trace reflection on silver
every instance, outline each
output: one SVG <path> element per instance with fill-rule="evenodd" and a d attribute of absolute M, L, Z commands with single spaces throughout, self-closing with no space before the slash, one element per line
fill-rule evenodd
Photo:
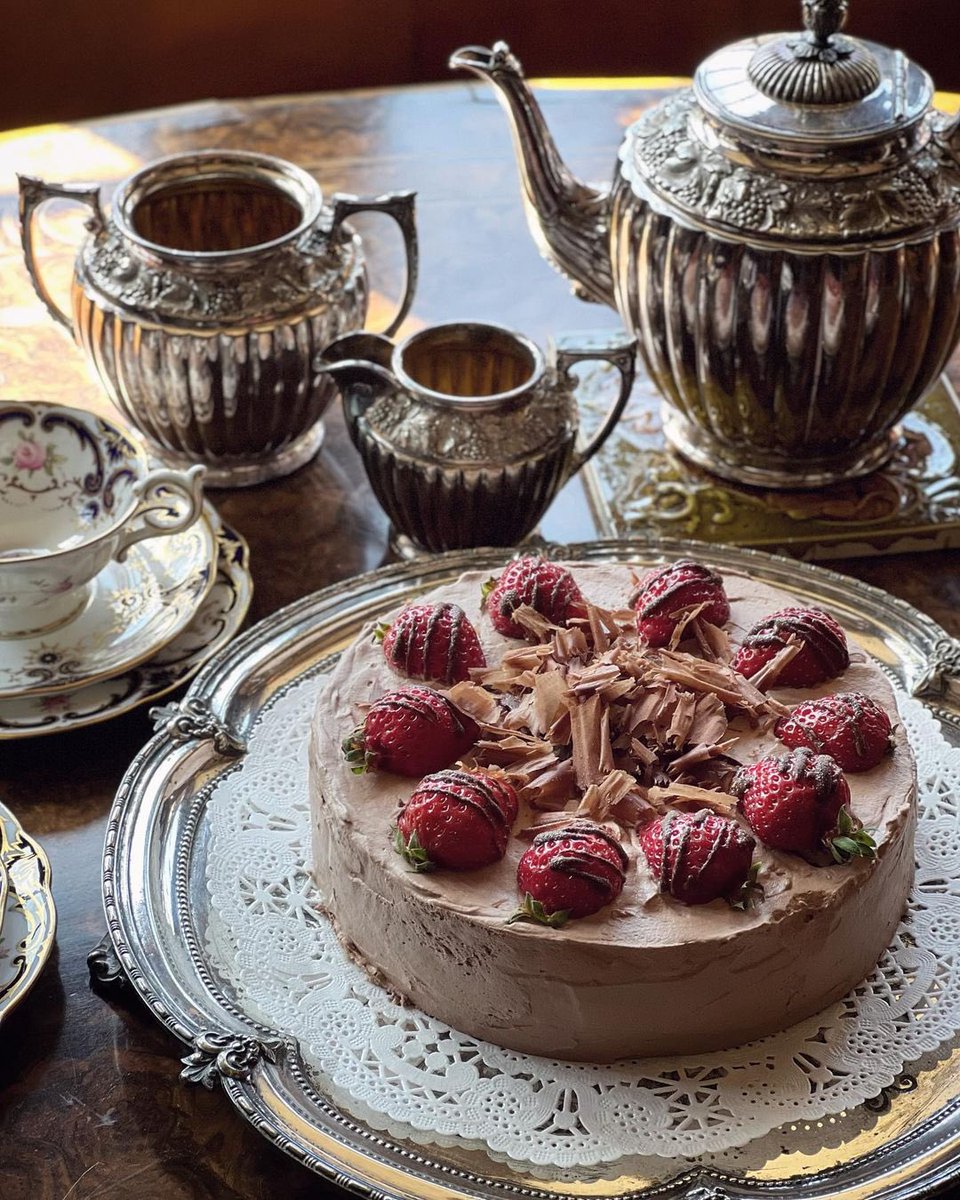
<path fill-rule="evenodd" d="M 585 1185 L 526 1180 L 481 1154 L 398 1143 L 344 1114 L 312 1086 L 294 1045 L 213 976 L 204 954 L 210 913 L 206 879 L 206 801 L 217 775 L 232 768 L 209 741 L 182 741 L 162 732 L 141 751 L 123 779 L 108 822 L 103 865 L 104 902 L 111 942 L 129 982 L 158 1019 L 191 1049 L 184 1061 L 199 1082 L 220 1082 L 235 1107 L 258 1131 L 310 1169 L 365 1197 L 395 1197 L 432 1192 L 490 1200 L 537 1195 L 549 1200 L 573 1196 L 669 1195 L 687 1200 L 747 1195 L 744 1183 L 716 1167 L 659 1160 L 657 1179 L 596 1179 Z M 387 567 L 308 596 L 266 620 L 217 654 L 196 680 L 188 696 L 243 736 L 292 681 L 328 668 L 343 644 L 371 619 L 469 569 L 494 569 L 503 563 L 504 550 L 464 551 Z M 681 541 L 653 539 L 545 547 L 553 556 L 592 561 L 626 561 L 640 566 L 691 555 L 722 570 L 739 570 L 833 611 L 902 685 L 911 690 L 928 675 L 931 659 L 950 638 L 928 618 L 894 597 L 821 568 L 752 551 Z M 795 1176 L 750 1175 L 749 1195 L 770 1198 L 804 1189 L 821 1196 L 847 1191 L 863 1198 L 918 1196 L 924 1189 L 942 1186 L 960 1174 L 960 1072 L 944 1063 L 938 1089 L 894 1127 L 877 1125 L 870 1155 L 864 1156 L 838 1127 L 823 1155 L 803 1161 Z M 960 747 L 960 715 L 937 709 L 947 740 Z M 804 1134 L 782 1130 L 776 1138 L 789 1151 Z"/>
<path fill-rule="evenodd" d="M 364 324 L 369 285 L 361 241 L 346 221 L 353 214 L 372 210 L 393 217 L 402 232 L 407 258 L 406 289 L 389 331 L 399 327 L 412 301 L 419 267 L 412 192 L 368 198 L 336 194 L 327 205 L 314 178 L 293 164 L 261 154 L 216 150 L 171 156 L 143 167 L 119 186 L 108 216 L 102 209 L 98 190 L 20 177 L 20 211 L 25 262 L 36 291 L 54 319 L 72 332 L 114 403 L 147 440 L 153 453 L 177 465 L 200 461 L 208 466 L 207 486 L 244 486 L 291 472 L 315 454 L 322 442 L 321 416 L 336 391 L 328 379 L 312 375 L 312 359 L 332 338 Z M 70 315 L 58 309 L 38 269 L 33 240 L 34 213 L 46 201 L 59 196 L 89 205 L 88 233 L 76 256 Z"/>
<path fill-rule="evenodd" d="M 541 251 L 587 298 L 614 306 L 637 339 L 648 372 L 665 400 L 667 438 L 689 458 L 721 476 L 764 487 L 811 487 L 872 471 L 890 456 L 894 426 L 935 382 L 960 337 L 960 127 L 930 107 L 934 90 L 928 75 L 898 52 L 837 34 L 844 5 L 818 0 L 805 6 L 807 33 L 742 41 L 707 58 L 692 84 L 642 114 L 626 133 L 612 188 L 605 192 L 578 181 L 563 164 L 517 59 L 506 44 L 458 49 L 450 61 L 493 84 L 512 124 L 528 221 Z"/>

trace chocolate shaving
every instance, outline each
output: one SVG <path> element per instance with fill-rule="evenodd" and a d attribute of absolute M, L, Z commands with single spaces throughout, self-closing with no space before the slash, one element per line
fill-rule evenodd
<path fill-rule="evenodd" d="M 721 814 L 728 815 L 735 810 L 738 803 L 736 797 L 731 794 L 680 783 L 675 783 L 665 786 L 653 786 L 648 789 L 647 796 L 651 801 L 665 803 L 692 803 L 702 808 L 708 808 Z"/>
<path fill-rule="evenodd" d="M 708 660 L 725 663 L 729 663 L 733 657 L 733 653 L 729 637 L 725 630 L 705 620 L 699 619 L 694 624 L 693 632 L 703 657 Z"/>
<path fill-rule="evenodd" d="M 514 609 L 511 615 L 512 620 L 526 631 L 534 635 L 534 639 L 538 642 L 543 642 L 546 636 L 560 628 L 556 625 L 529 604 L 521 604 Z"/>
<path fill-rule="evenodd" d="M 542 672 L 534 680 L 532 695 L 533 699 L 531 728 L 532 732 L 543 735 L 547 733 L 561 715 L 565 715 L 564 696 L 566 692 L 566 683 L 561 673 L 555 670 Z"/>
<path fill-rule="evenodd" d="M 724 756 L 736 743 L 736 737 L 722 743 L 716 744 L 697 744 L 693 748 L 672 761 L 668 766 L 668 772 L 672 775 L 678 775 L 692 766 L 701 764 L 713 758 Z"/>
<path fill-rule="evenodd" d="M 751 682 L 758 690 L 763 691 L 773 683 L 785 667 L 803 648 L 803 642 L 798 638 L 791 635 L 785 645 L 751 677 Z"/>
<path fill-rule="evenodd" d="M 589 650 L 584 632 L 578 628 L 560 629 L 554 636 L 552 649 L 554 658 L 561 663 L 570 663 L 576 660 L 585 661 L 589 655 Z"/>
<path fill-rule="evenodd" d="M 696 621 L 700 614 L 713 602 L 709 601 L 704 601 L 688 609 L 682 609 L 668 615 L 677 621 L 669 642 L 669 649 L 674 650 L 685 637 L 688 625 Z"/>
<path fill-rule="evenodd" d="M 606 820 L 612 809 L 637 788 L 636 780 L 627 772 L 620 770 L 612 770 L 600 781 L 587 788 L 576 811 L 577 816 L 587 817 L 599 822 Z"/>
<path fill-rule="evenodd" d="M 599 697 L 595 694 L 588 697 L 583 703 L 575 705 L 570 711 L 571 740 L 573 749 L 573 763 L 577 786 L 584 789 L 599 781 L 603 773 L 601 765 L 602 749 L 602 724 L 605 717 Z"/>
<path fill-rule="evenodd" d="M 475 721 L 486 724 L 494 724 L 501 711 L 500 706 L 495 697 L 475 682 L 462 681 L 455 684 L 444 693 L 449 701 L 460 711 Z"/>

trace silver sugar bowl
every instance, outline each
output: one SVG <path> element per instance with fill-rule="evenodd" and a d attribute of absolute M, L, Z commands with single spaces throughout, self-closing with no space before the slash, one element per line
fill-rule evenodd
<path fill-rule="evenodd" d="M 317 364 L 318 372 L 339 383 L 349 432 L 361 455 L 373 491 L 395 527 L 420 550 L 437 551 L 478 546 L 517 544 L 532 530 L 562 485 L 599 449 L 620 416 L 633 384 L 636 344 L 627 338 L 593 337 L 577 345 L 562 339 L 548 357 L 528 338 L 496 325 L 456 322 L 428 327 L 396 345 L 384 336 L 364 332 L 344 336 L 327 347 Z M 580 419 L 571 370 L 576 364 L 594 360 L 617 375 L 616 397 L 591 438 L 579 439 Z"/>
<path fill-rule="evenodd" d="M 396 193 L 368 199 L 335 194 L 327 205 L 315 180 L 296 165 L 267 155 L 215 150 L 167 157 L 146 166 L 121 183 L 106 214 L 96 187 L 49 184 L 30 177 L 20 177 L 20 212 L 24 257 L 35 289 L 54 319 L 72 332 L 114 403 L 147 441 L 151 452 L 173 464 L 205 463 L 208 486 L 243 486 L 290 473 L 317 453 L 323 438 L 322 414 L 336 391 L 331 380 L 313 373 L 312 362 L 324 345 L 348 330 L 362 328 L 367 315 L 368 285 L 363 248 L 345 218 L 360 211 L 380 211 L 395 219 L 403 233 L 407 262 L 405 294 L 387 332 L 397 329 L 410 307 L 418 273 L 413 193 Z M 75 262 L 69 315 L 57 306 L 38 271 L 34 247 L 34 216 L 39 206 L 56 196 L 81 201 L 92 209 Z"/>
<path fill-rule="evenodd" d="M 890 456 L 896 424 L 935 382 L 960 337 L 960 123 L 933 109 L 930 77 L 900 52 L 842 35 L 847 0 L 804 0 L 804 31 L 745 40 L 719 51 L 699 66 L 693 83 L 642 114 L 625 135 L 612 188 L 605 191 L 580 182 L 564 167 L 516 58 L 505 45 L 463 48 L 450 61 L 492 82 L 513 124 L 528 217 L 545 254 L 583 297 L 614 306 L 637 339 L 646 367 L 663 397 L 666 435 L 686 457 L 728 479 L 766 487 L 810 487 L 871 472 Z"/>

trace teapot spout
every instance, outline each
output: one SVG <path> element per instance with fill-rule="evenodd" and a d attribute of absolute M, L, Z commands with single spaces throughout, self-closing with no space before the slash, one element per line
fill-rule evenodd
<path fill-rule="evenodd" d="M 581 298 L 616 307 L 610 256 L 610 225 L 611 195 L 576 179 L 563 163 L 534 96 L 526 82 L 521 65 L 504 42 L 498 42 L 490 49 L 469 45 L 454 52 L 449 61 L 450 68 L 463 68 L 492 83 L 509 118 L 521 177 L 524 206 L 531 232 L 543 256 L 574 284 L 574 292 Z"/>

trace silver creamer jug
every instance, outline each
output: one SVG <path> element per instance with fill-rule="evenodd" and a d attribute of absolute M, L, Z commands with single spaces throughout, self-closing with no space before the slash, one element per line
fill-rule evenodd
<path fill-rule="evenodd" d="M 317 364 L 320 374 L 332 376 L 340 387 L 350 436 L 361 455 L 373 491 L 395 527 L 420 550 L 437 551 L 486 545 L 513 546 L 531 531 L 562 485 L 597 451 L 618 420 L 633 384 L 636 345 L 623 337 L 589 339 L 576 345 L 563 341 L 549 358 L 528 338 L 498 326 L 473 322 L 450 322 L 418 331 L 396 346 L 384 336 L 362 333 L 343 336 L 326 348 Z M 615 396 L 604 419 L 590 438 L 582 438 L 572 367 L 595 359 L 617 376 Z"/>

